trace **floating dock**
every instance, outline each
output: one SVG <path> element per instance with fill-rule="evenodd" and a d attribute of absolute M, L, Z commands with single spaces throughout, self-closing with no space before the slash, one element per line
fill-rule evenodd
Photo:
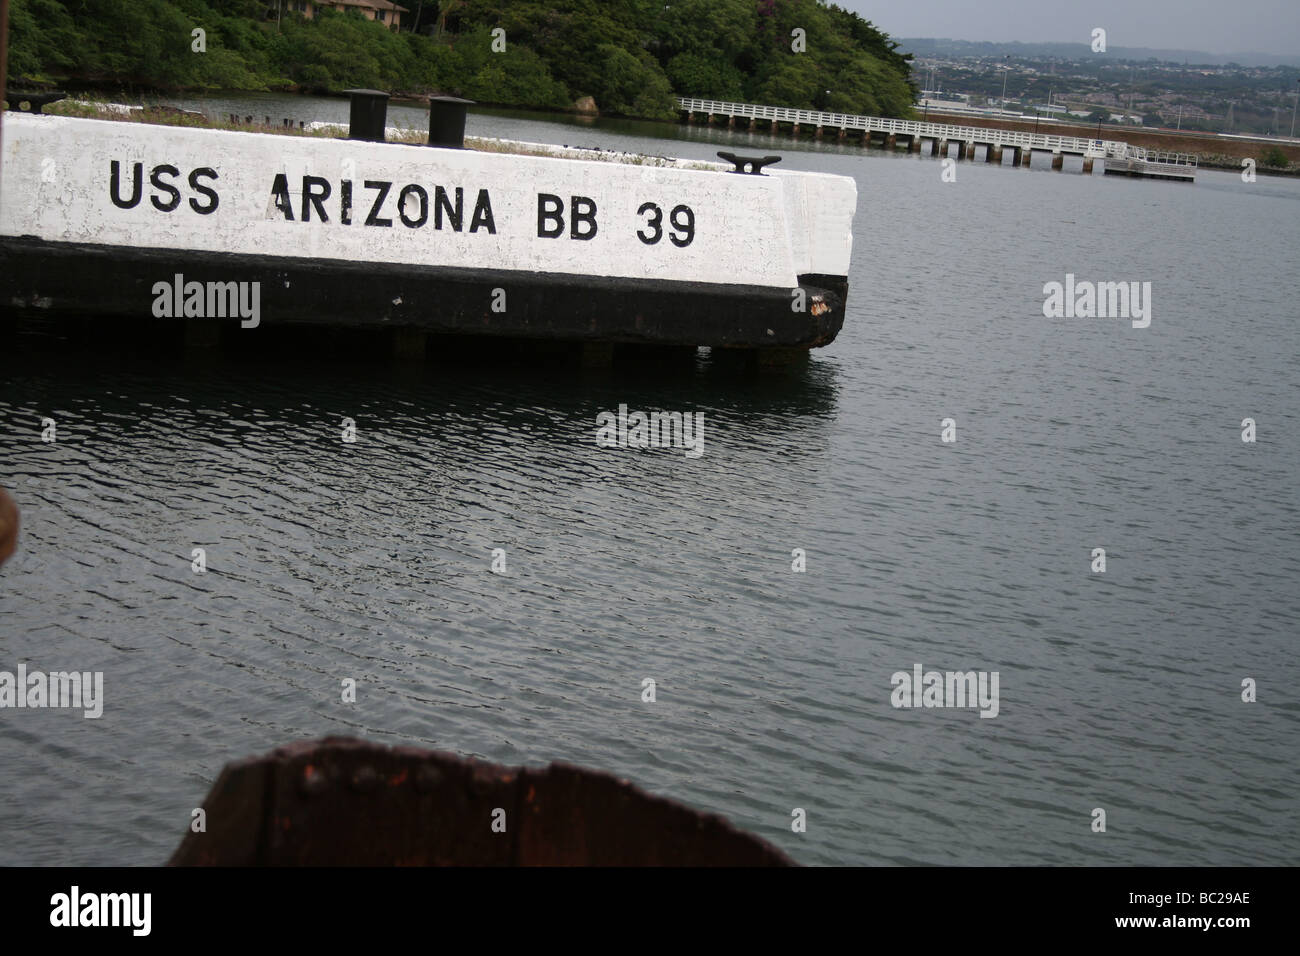
<path fill-rule="evenodd" d="M 977 147 L 982 149 L 984 162 L 1002 164 L 1005 149 L 1012 149 L 1013 166 L 1030 166 L 1033 152 L 1050 154 L 1051 169 L 1063 170 L 1065 155 L 1082 156 L 1082 172 L 1092 174 L 1096 159 L 1102 159 L 1105 173 L 1139 177 L 1194 181 L 1198 158 L 1192 154 L 1147 150 L 1121 141 L 1083 138 L 991 128 L 954 125 L 679 97 L 678 107 L 690 124 L 701 114 L 710 124 L 718 117 L 725 117 L 729 128 L 735 128 L 737 120 L 748 120 L 748 129 L 757 130 L 764 124 L 775 133 L 785 124 L 796 137 L 802 129 L 812 129 L 815 137 L 822 138 L 828 131 L 845 140 L 852 133 L 858 134 L 864 147 L 877 140 L 886 148 L 922 152 L 928 147 L 929 156 L 947 157 L 954 148 L 958 160 L 975 160 Z"/>
<path fill-rule="evenodd" d="M 762 167 L 765 157 L 736 157 L 732 163 L 635 163 L 598 155 L 564 156 L 462 149 L 466 101 L 433 98 L 429 144 L 384 142 L 386 93 L 355 90 L 348 138 L 180 127 L 11 112 L 4 114 L 0 180 L 0 310 L 194 322 L 233 321 L 244 336 L 264 325 L 335 325 L 403 330 L 406 347 L 423 335 L 498 336 L 568 342 L 804 351 L 833 342 L 843 323 L 857 187 L 850 177 Z"/>

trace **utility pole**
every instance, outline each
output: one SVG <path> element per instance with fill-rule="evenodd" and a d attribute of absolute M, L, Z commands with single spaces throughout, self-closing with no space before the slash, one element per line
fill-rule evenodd
<path fill-rule="evenodd" d="M 1180 132 L 1181 129 L 1181 115 L 1183 107 L 1181 103 L 1179 106 L 1177 128 Z"/>
<path fill-rule="evenodd" d="M 7 35 L 9 11 L 9 5 L 8 0 L 0 0 L 0 101 L 4 100 L 6 88 L 7 64 Z M 0 158 L 4 151 L 0 148 Z M 2 121 L 0 121 L 0 129 L 2 129 Z"/>
<path fill-rule="evenodd" d="M 1126 122 L 1132 114 L 1132 110 L 1134 94 L 1135 80 L 1135 74 L 1136 66 L 1130 66 L 1130 94 L 1126 118 Z"/>
<path fill-rule="evenodd" d="M 1004 61 L 1009 61 L 1009 54 L 1004 59 L 1003 71 L 1004 75 L 1004 80 L 1003 84 L 1001 105 L 1005 108 L 1006 100 L 1006 89 L 1007 77 L 1009 70 L 1009 65 Z"/>

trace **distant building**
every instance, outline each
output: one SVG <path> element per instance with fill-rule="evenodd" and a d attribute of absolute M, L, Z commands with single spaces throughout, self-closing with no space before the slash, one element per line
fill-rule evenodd
<path fill-rule="evenodd" d="M 363 14 L 367 19 L 385 24 L 393 31 L 400 30 L 402 13 L 406 12 L 405 8 L 386 0 L 286 0 L 284 9 L 301 14 L 305 19 L 313 19 L 318 10 L 326 8 L 341 11 L 353 9 Z"/>

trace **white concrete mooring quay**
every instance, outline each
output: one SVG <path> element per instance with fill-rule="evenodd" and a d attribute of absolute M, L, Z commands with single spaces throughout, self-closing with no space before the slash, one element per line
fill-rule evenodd
<path fill-rule="evenodd" d="M 801 127 L 813 127 L 815 137 L 822 138 L 828 130 L 835 131 L 839 139 L 846 139 L 850 132 L 860 133 L 863 146 L 878 138 L 886 149 L 897 148 L 901 141 L 910 152 L 921 152 L 928 140 L 930 156 L 946 157 L 955 143 L 957 160 L 975 160 L 977 147 L 984 147 L 984 162 L 1002 164 L 1004 148 L 1013 149 L 1013 166 L 1029 166 L 1034 150 L 1051 154 L 1051 169 L 1063 170 L 1065 155 L 1082 156 L 1082 173 L 1092 174 L 1095 159 L 1103 159 L 1105 174 L 1193 182 L 1198 162 L 1194 154 L 1149 150 L 1120 141 L 1084 138 L 990 128 L 963 126 L 690 98 L 678 98 L 678 109 L 686 113 L 686 122 L 693 123 L 697 114 L 703 114 L 711 124 L 718 117 L 726 117 L 729 128 L 735 128 L 738 119 L 749 119 L 749 130 L 757 130 L 761 122 L 769 123 L 773 133 L 786 123 L 797 136 Z"/>

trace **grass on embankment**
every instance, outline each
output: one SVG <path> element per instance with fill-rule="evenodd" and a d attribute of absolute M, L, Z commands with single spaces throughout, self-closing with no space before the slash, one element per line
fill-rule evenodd
<path fill-rule="evenodd" d="M 313 128 L 303 128 L 260 122 L 234 122 L 176 108 L 151 106 L 122 110 L 120 105 L 104 100 L 84 98 L 60 100 L 45 107 L 43 112 L 50 115 L 177 127 L 184 127 L 333 139 L 341 138 L 347 132 L 344 124 Z M 681 163 L 669 158 L 591 149 L 565 148 L 467 136 L 464 141 L 467 148 L 479 151 L 521 155 L 612 161 L 635 165 L 671 166 L 704 170 L 716 168 L 716 163 Z M 427 142 L 427 132 L 418 128 L 398 127 L 395 133 L 390 132 L 386 142 L 421 145 Z"/>

